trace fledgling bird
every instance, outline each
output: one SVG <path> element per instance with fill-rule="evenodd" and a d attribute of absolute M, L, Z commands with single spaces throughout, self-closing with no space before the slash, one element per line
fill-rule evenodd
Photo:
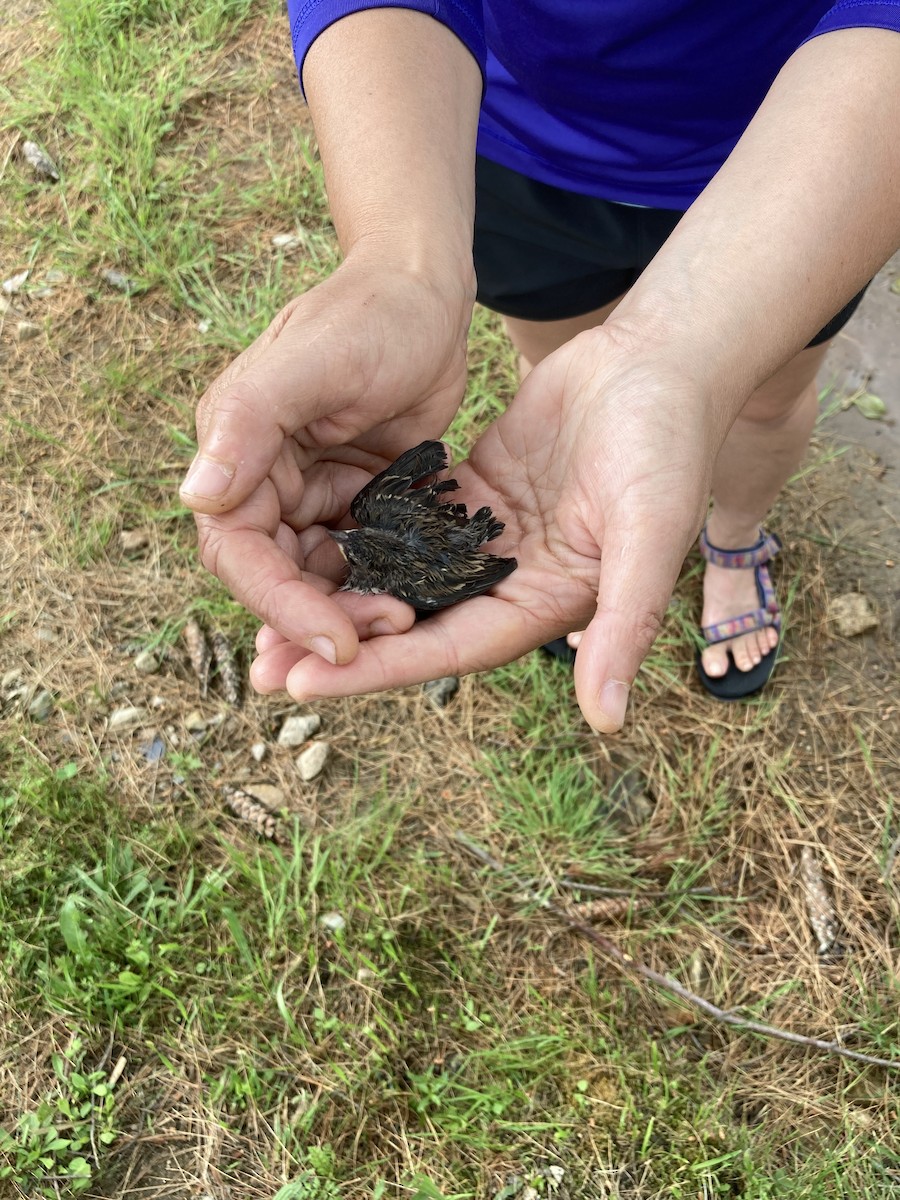
<path fill-rule="evenodd" d="M 421 614 L 432 612 L 483 593 L 511 573 L 518 561 L 481 552 L 479 547 L 497 537 L 505 527 L 486 505 L 469 518 L 465 504 L 444 503 L 443 495 L 460 487 L 455 479 L 437 480 L 437 474 L 448 467 L 445 447 L 438 441 L 426 441 L 402 454 L 389 468 L 377 475 L 354 497 L 349 512 L 360 528 L 330 532 L 347 561 L 350 573 L 343 589 L 365 593 L 389 593 L 410 604 Z"/>

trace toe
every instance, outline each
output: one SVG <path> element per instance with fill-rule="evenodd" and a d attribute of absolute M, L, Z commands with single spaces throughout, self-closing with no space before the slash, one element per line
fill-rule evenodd
<path fill-rule="evenodd" d="M 751 669 L 761 659 L 755 635 L 746 635 L 732 642 L 732 652 L 737 668 L 745 672 Z"/>
<path fill-rule="evenodd" d="M 718 678 L 724 676 L 728 669 L 728 643 L 721 643 L 707 648 L 702 653 L 701 660 L 703 668 L 709 676 Z"/>

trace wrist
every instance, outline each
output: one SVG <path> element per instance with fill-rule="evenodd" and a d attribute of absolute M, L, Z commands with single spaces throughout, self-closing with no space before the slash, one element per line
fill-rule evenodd
<path fill-rule="evenodd" d="M 347 267 L 381 276 L 401 277 L 423 289 L 447 308 L 458 311 L 467 328 L 476 297 L 476 280 L 470 240 L 465 247 L 454 248 L 448 239 L 437 240 L 427 235 L 410 235 L 408 231 L 382 229 L 359 237 L 346 251 L 344 262 Z"/>

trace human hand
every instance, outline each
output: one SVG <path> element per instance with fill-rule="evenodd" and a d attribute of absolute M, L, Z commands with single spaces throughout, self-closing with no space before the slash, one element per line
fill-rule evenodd
<path fill-rule="evenodd" d="M 476 444 L 468 461 L 452 471 L 462 487 L 457 495 L 471 507 L 488 504 L 507 527 L 490 551 L 518 558 L 519 568 L 492 592 L 430 617 L 405 633 L 368 640 L 350 665 L 334 667 L 263 628 L 250 678 L 260 692 L 286 689 L 299 701 L 370 692 L 495 667 L 570 631 L 585 628 L 575 665 L 575 690 L 586 720 L 601 733 L 617 731 L 624 721 L 629 688 L 656 635 L 685 556 L 706 514 L 712 464 L 726 429 L 686 373 L 674 371 L 663 354 L 605 326 L 581 335 L 534 368 L 510 407 Z"/>
<path fill-rule="evenodd" d="M 196 513 L 202 563 L 225 583 L 237 600 L 290 641 L 309 648 L 331 662 L 347 663 L 356 654 L 359 638 L 379 630 L 409 628 L 413 611 L 390 596 L 332 595 L 337 585 L 311 568 L 295 533 L 324 520 L 336 494 L 349 496 L 407 447 L 426 438 L 440 436 L 456 411 L 465 386 L 465 340 L 472 300 L 462 284 L 432 279 L 388 265 L 363 249 L 354 251 L 330 278 L 288 304 L 267 329 L 205 392 L 197 411 L 199 452 L 182 486 L 181 497 Z"/>

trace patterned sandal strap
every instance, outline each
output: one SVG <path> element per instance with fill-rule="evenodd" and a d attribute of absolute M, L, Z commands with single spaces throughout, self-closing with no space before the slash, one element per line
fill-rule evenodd
<path fill-rule="evenodd" d="M 778 537 L 761 528 L 759 540 L 751 547 L 737 550 L 723 550 L 709 543 L 705 527 L 700 536 L 699 547 L 702 558 L 714 565 L 728 569 L 743 569 L 760 566 L 770 561 L 781 550 L 781 543 Z"/>
<path fill-rule="evenodd" d="M 757 586 L 764 606 L 729 620 L 702 627 L 702 634 L 708 645 L 714 645 L 752 631 L 771 626 L 780 630 L 781 622 L 781 615 L 768 569 L 764 564 L 756 568 Z"/>

